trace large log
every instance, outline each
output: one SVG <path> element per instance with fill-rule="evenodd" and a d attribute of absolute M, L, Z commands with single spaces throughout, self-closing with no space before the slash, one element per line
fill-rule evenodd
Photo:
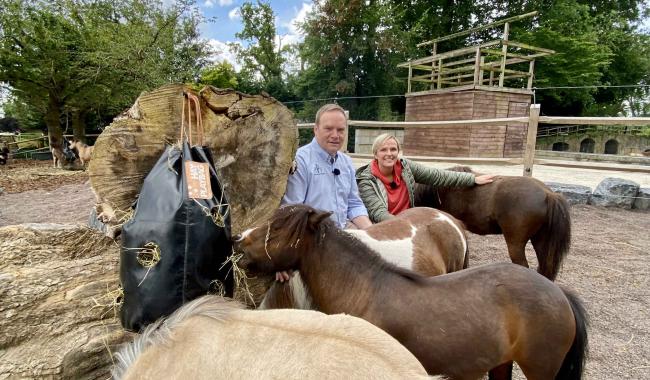
<path fill-rule="evenodd" d="M 258 221 L 266 219 L 278 206 L 286 187 L 286 181 L 297 146 L 297 126 L 292 114 L 287 108 L 273 98 L 263 95 L 250 96 L 233 90 L 222 90 L 207 86 L 199 94 L 202 104 L 202 114 L 207 145 L 212 149 L 219 175 L 231 208 L 233 234 L 239 233 Z M 111 225 L 120 225 L 138 193 L 144 178 L 165 149 L 165 143 L 174 143 L 179 139 L 183 91 L 192 91 L 183 85 L 167 85 L 156 90 L 142 94 L 128 112 L 115 119 L 103 132 L 96 141 L 94 154 L 88 169 L 91 185 L 97 197 L 97 212 Z"/>
<path fill-rule="evenodd" d="M 43 378 L 88 379 L 107 378 L 112 364 L 112 354 L 130 335 L 122 330 L 116 317 L 119 292 L 117 269 L 119 248 L 115 242 L 100 233 L 82 226 L 47 224 L 27 224 L 0 228 L 0 352 L 0 378 Z"/>

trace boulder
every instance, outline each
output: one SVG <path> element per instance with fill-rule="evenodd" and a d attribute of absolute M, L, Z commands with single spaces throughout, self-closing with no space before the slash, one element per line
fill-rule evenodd
<path fill-rule="evenodd" d="M 634 201 L 633 206 L 634 209 L 645 210 L 650 210 L 650 188 L 640 188 Z"/>
<path fill-rule="evenodd" d="M 562 194 L 566 198 L 570 205 L 581 204 L 588 204 L 592 193 L 592 189 L 586 186 L 572 184 L 568 184 L 555 182 L 544 182 L 553 192 Z"/>
<path fill-rule="evenodd" d="M 594 205 L 612 207 L 618 207 L 627 209 L 631 209 L 635 198 L 641 185 L 633 181 L 612 177 L 608 177 L 599 183 L 592 195 L 590 203 Z"/>

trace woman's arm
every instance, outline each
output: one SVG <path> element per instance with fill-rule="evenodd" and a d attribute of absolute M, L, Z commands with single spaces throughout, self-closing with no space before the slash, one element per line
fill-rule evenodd
<path fill-rule="evenodd" d="M 470 173 L 442 170 L 425 166 L 409 160 L 407 162 L 413 175 L 415 182 L 430 185 L 436 187 L 469 187 L 475 185 L 475 176 Z"/>
<path fill-rule="evenodd" d="M 376 223 L 393 217 L 388 211 L 385 203 L 376 192 L 371 179 L 365 178 L 357 181 L 360 196 L 367 209 L 370 220 L 374 223 Z M 379 186 L 383 186 L 383 184 L 379 184 Z"/>

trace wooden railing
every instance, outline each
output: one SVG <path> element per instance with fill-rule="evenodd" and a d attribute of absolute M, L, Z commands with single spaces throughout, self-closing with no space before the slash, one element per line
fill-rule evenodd
<path fill-rule="evenodd" d="M 530 108 L 529 116 L 519 117 L 466 120 L 440 121 L 428 121 L 406 122 L 389 121 L 385 122 L 379 121 L 371 121 L 349 120 L 347 125 L 359 128 L 388 128 L 392 129 L 415 128 L 423 128 L 435 126 L 478 125 L 498 125 L 518 123 L 524 123 L 528 124 L 523 160 L 524 168 L 523 175 L 531 177 L 533 166 L 538 126 L 540 124 L 562 125 L 566 124 L 573 125 L 614 125 L 637 126 L 645 126 L 650 125 L 650 117 L 570 117 L 548 116 L 540 116 L 540 104 L 532 104 Z M 315 123 L 299 123 L 297 128 L 302 129 L 313 128 Z"/>
<path fill-rule="evenodd" d="M 530 92 L 534 75 L 535 59 L 552 54 L 556 51 L 509 40 L 509 34 L 510 23 L 519 20 L 535 16 L 538 12 L 531 12 L 526 14 L 515 16 L 482 26 L 438 38 L 418 44 L 417 47 L 432 46 L 432 55 L 398 64 L 397 67 L 408 69 L 407 95 L 412 93 L 412 82 L 430 83 L 430 90 L 438 90 L 452 87 L 503 88 L 506 80 L 525 79 L 525 86 L 519 85 Z M 504 26 L 501 39 L 494 40 L 471 46 L 446 52 L 438 52 L 438 43 L 476 32 L 497 27 Z"/>

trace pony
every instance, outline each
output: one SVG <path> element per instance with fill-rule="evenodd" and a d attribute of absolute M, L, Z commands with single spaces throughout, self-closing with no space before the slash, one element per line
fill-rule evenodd
<path fill-rule="evenodd" d="M 425 370 L 415 357 L 392 337 L 364 320 L 346 315 L 327 315 L 315 311 L 293 310 L 246 310 L 237 302 L 218 296 L 203 296 L 181 307 L 165 320 L 160 320 L 148 326 L 141 335 L 116 354 L 118 362 L 113 371 L 113 379 L 246 379 L 361 378 L 384 379 L 429 379 Z"/>
<path fill-rule="evenodd" d="M 435 276 L 467 268 L 469 263 L 468 245 L 463 224 L 447 213 L 430 208 L 417 207 L 408 209 L 394 217 L 373 225 L 364 230 L 352 229 L 345 230 L 350 234 L 380 254 L 385 260 L 398 266 L 412 270 L 426 276 Z M 262 301 L 260 309 L 292 308 L 310 309 L 310 303 L 299 275 L 295 274 L 288 283 L 274 282 Z"/>
<path fill-rule="evenodd" d="M 463 222 L 469 231 L 480 235 L 493 234 L 503 234 L 506 242 L 509 255 L 513 263 L 529 267 L 525 254 L 525 247 L 528 241 L 532 242 L 538 261 L 538 272 L 554 281 L 570 247 L 571 237 L 571 221 L 569 205 L 563 196 L 552 191 L 542 182 L 534 178 L 521 176 L 498 176 L 491 184 L 458 189 L 437 189 L 427 185 L 417 184 L 414 194 L 414 202 L 416 206 L 432 207 L 446 211 Z M 448 170 L 479 174 L 464 166 L 457 166 Z"/>
<path fill-rule="evenodd" d="M 70 144 L 70 149 L 74 151 L 78 156 L 83 166 L 91 160 L 92 154 L 95 146 L 89 146 L 81 141 L 73 138 Z"/>
<path fill-rule="evenodd" d="M 54 168 L 63 168 L 66 162 L 73 162 L 76 158 L 75 153 L 70 149 L 71 144 L 67 139 L 63 138 L 62 143 L 62 147 L 50 147 L 50 151 L 52 155 Z"/>
<path fill-rule="evenodd" d="M 365 319 L 390 334 L 414 354 L 430 374 L 438 374 L 454 379 L 476 379 L 488 372 L 493 379 L 511 379 L 512 362 L 517 362 L 527 379 L 581 379 L 587 350 L 587 315 L 579 298 L 532 270 L 510 263 L 489 264 L 434 277 L 426 277 L 386 262 L 370 248 L 337 227 L 329 218 L 332 213 L 319 211 L 305 205 L 291 205 L 279 208 L 265 224 L 247 230 L 235 237 L 234 245 L 242 254 L 237 266 L 254 273 L 271 273 L 284 270 L 299 270 L 315 309 L 330 314 L 344 313 Z"/>
<path fill-rule="evenodd" d="M 3 144 L 3 145 L 0 149 L 0 165 L 4 165 L 7 163 L 9 156 L 10 152 L 8 147 L 7 146 Z"/>

